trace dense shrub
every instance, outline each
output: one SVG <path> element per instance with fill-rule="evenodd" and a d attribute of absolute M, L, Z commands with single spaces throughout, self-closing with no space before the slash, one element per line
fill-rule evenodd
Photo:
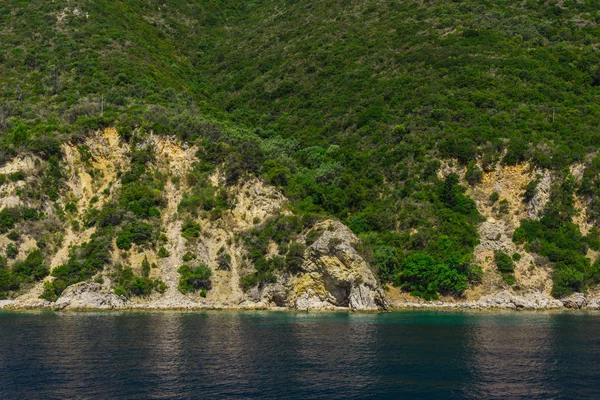
<path fill-rule="evenodd" d="M 82 141 L 89 132 L 114 125 L 131 150 L 131 170 L 122 174 L 118 210 L 90 212 L 84 222 L 101 228 L 131 223 L 130 215 L 143 219 L 158 217 L 163 206 L 164 179 L 153 172 L 154 150 L 146 134 L 171 135 L 198 148 L 199 161 L 188 183 L 193 186 L 181 202 L 181 213 L 209 212 L 214 219 L 231 204 L 205 180 L 216 167 L 229 185 L 247 174 L 259 175 L 284 191 L 296 213 L 315 213 L 342 219 L 377 253 L 381 280 L 399 274 L 401 259 L 414 252 L 430 254 L 436 265 L 449 265 L 441 250 L 448 241 L 462 257 L 472 254 L 476 241 L 477 211 L 454 179 L 439 180 L 440 158 L 451 158 L 468 167 L 465 177 L 471 185 L 480 179 L 480 170 L 472 161 L 479 160 L 484 171 L 492 171 L 498 161 L 510 166 L 525 161 L 559 172 L 570 163 L 587 161 L 579 193 L 589 202 L 590 223 L 600 221 L 600 157 L 588 162 L 586 155 L 597 151 L 600 141 L 599 69 L 600 55 L 595 49 L 597 3 L 593 2 L 483 2 L 472 0 L 447 2 L 387 1 L 374 6 L 369 2 L 340 3 L 269 0 L 260 3 L 175 1 L 157 11 L 144 1 L 112 2 L 87 2 L 80 16 L 70 12 L 62 22 L 48 17 L 64 10 L 63 3 L 7 0 L 0 22 L 11 26 L 0 34 L 0 92 L 0 164 L 25 151 L 44 159 L 39 198 L 55 200 L 63 189 L 59 146 L 69 140 L 77 144 L 84 163 L 92 156 Z M 584 289 L 596 278 L 572 245 L 549 231 L 570 230 L 566 216 L 551 210 L 537 238 L 522 230 L 514 236 L 553 260 L 555 268 L 571 268 L 584 274 Z M 261 260 L 254 248 L 264 248 L 262 240 L 252 240 L 250 261 L 261 269 L 248 282 L 272 280 L 279 261 Z M 8 232 L 21 221 L 0 210 L 0 233 Z M 556 287 L 579 288 L 573 274 L 557 274 Z M 266 236 L 286 246 L 291 242 L 285 229 Z M 591 247 L 592 238 L 574 241 Z M 527 187 L 525 201 L 534 193 Z M 120 246 L 130 246 L 124 237 Z"/>
<path fill-rule="evenodd" d="M 142 245 L 149 242 L 153 239 L 153 235 L 154 229 L 152 225 L 144 222 L 133 221 L 122 229 L 119 233 L 116 240 L 116 244 L 119 249 L 129 250 L 133 244 Z"/>
<path fill-rule="evenodd" d="M 211 290 L 211 279 L 212 272 L 210 268 L 203 264 L 201 264 L 195 267 L 191 267 L 187 265 L 182 265 L 178 270 L 180 275 L 179 286 L 179 291 L 184 294 L 195 292 L 199 290 Z"/>
<path fill-rule="evenodd" d="M 44 292 L 40 297 L 50 301 L 55 301 L 66 288 L 66 287 L 75 283 L 87 280 L 103 269 L 105 265 L 108 265 L 111 259 L 111 239 L 109 233 L 111 231 L 97 230 L 91 237 L 90 241 L 74 248 L 70 252 L 69 257 L 66 263 L 53 269 L 52 274 L 56 279 L 51 282 L 46 282 L 44 286 Z"/>
<path fill-rule="evenodd" d="M 461 295 L 468 287 L 469 282 L 468 277 L 457 269 L 447 265 L 436 262 L 434 258 L 425 253 L 415 252 L 404 259 L 400 266 L 400 270 L 394 278 L 395 282 L 398 286 L 414 295 L 422 297 L 426 299 L 437 299 L 439 294 L 448 295 Z"/>
<path fill-rule="evenodd" d="M 37 280 L 41 280 L 49 274 L 49 268 L 45 265 L 43 256 L 40 250 L 35 250 L 30 253 L 27 256 L 24 260 L 13 264 L 12 271 L 15 275 L 29 281 Z"/>
<path fill-rule="evenodd" d="M 197 238 L 200 236 L 201 230 L 200 224 L 195 221 L 191 219 L 187 219 L 183 224 L 181 229 L 182 229 L 181 235 L 185 238 L 189 240 Z"/>
<path fill-rule="evenodd" d="M 114 290 L 115 294 L 129 298 L 132 297 L 149 296 L 153 290 L 163 294 L 166 288 L 165 283 L 159 280 L 155 280 L 151 279 L 146 276 L 137 276 L 131 268 L 122 268 L 118 266 L 114 275 L 116 282 Z"/>

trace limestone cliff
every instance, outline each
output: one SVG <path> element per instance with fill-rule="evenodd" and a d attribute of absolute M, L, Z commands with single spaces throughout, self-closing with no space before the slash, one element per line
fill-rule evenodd
<path fill-rule="evenodd" d="M 40 298 L 46 283 L 53 281 L 52 270 L 66 263 L 73 249 L 91 240 L 97 227 L 88 223 L 89 216 L 107 204 L 117 203 L 121 185 L 119 177 L 130 168 L 132 150 L 131 145 L 122 141 L 114 129 L 107 129 L 90 137 L 82 144 L 63 144 L 63 172 L 67 180 L 55 203 L 36 201 L 23 195 L 22 187 L 34 187 L 39 184 L 44 162 L 35 158 L 21 157 L 4 166 L 0 172 L 7 174 L 18 170 L 26 175 L 22 181 L 5 183 L 0 189 L 1 196 L 0 208 L 25 205 L 43 210 L 45 218 L 29 223 L 31 234 L 25 229 L 18 229 L 21 233 L 16 242 L 8 238 L 8 233 L 0 235 L 0 250 L 4 253 L 9 246 L 17 244 L 19 253 L 14 260 L 9 260 L 9 267 L 43 244 L 50 275 L 41 281 L 24 284 L 19 290 L 9 293 L 12 300 L 2 305 L 18 308 L 105 309 L 149 308 L 153 309 L 238 308 L 285 307 L 295 309 L 333 309 L 376 310 L 386 307 L 385 296 L 369 266 L 352 246 L 359 240 L 339 221 L 325 220 L 308 227 L 293 240 L 304 244 L 304 234 L 312 229 L 321 236 L 304 251 L 300 270 L 295 273 L 277 271 L 277 283 L 265 283 L 244 291 L 239 278 L 255 271 L 244 243 L 244 237 L 278 215 L 292 215 L 285 197 L 274 188 L 255 178 L 244 179 L 233 185 L 225 185 L 218 169 L 209 178 L 212 189 L 221 191 L 228 204 L 222 213 L 215 215 L 199 210 L 188 215 L 180 211 L 180 204 L 190 189 L 186 177 L 197 160 L 195 154 L 199 149 L 151 135 L 136 146 L 153 148 L 155 160 L 151 168 L 153 174 L 164 177 L 163 202 L 158 223 L 160 234 L 159 242 L 142 245 L 134 244 L 128 249 L 119 249 L 113 237 L 110 260 L 104 268 L 88 280 L 67 287 L 54 303 Z M 153 266 L 147 274 L 149 279 L 164 282 L 166 288 L 163 293 L 155 291 L 143 296 L 126 296 L 114 294 L 118 283 L 114 268 L 131 268 L 134 274 L 142 275 L 144 261 Z M 212 271 L 210 291 L 183 294 L 179 289 L 180 274 L 177 268 L 186 263 L 207 265 Z M 200 227 L 199 237 L 184 237 L 181 226 L 191 219 Z M 67 216 L 64 209 L 72 209 Z"/>
<path fill-rule="evenodd" d="M 203 187 L 216 195 L 223 205 L 219 211 L 190 201 L 195 178 L 191 172 L 198 168 L 198 148 L 150 134 L 134 144 L 123 141 L 114 129 L 107 129 L 89 137 L 82 143 L 65 143 L 62 147 L 61 171 L 64 181 L 54 202 L 38 192 L 48 170 L 48 162 L 32 156 L 22 155 L 1 167 L 0 174 L 13 177 L 0 184 L 0 210 L 27 208 L 41 211 L 37 218 L 25 219 L 0 234 L 0 254 L 10 254 L 6 268 L 24 261 L 36 250 L 41 250 L 50 273 L 41 280 L 27 279 L 7 293 L 0 307 L 70 309 L 128 309 L 283 308 L 298 310 L 379 310 L 395 307 L 600 308 L 597 290 L 559 300 L 552 298 L 552 268 L 547 259 L 514 242 L 513 234 L 524 218 L 535 219 L 540 217 L 550 198 L 550 190 L 555 178 L 548 170 L 534 169 L 530 165 L 500 166 L 483 173 L 480 182 L 471 185 L 465 181 L 465 170 L 450 162 L 443 165 L 439 172 L 441 178 L 456 172 L 485 220 L 479 226 L 480 244 L 475 248 L 474 261 L 484 270 L 481 282 L 466 291 L 463 298 L 443 298 L 434 302 L 427 302 L 391 287 L 383 290 L 371 266 L 361 252 L 360 240 L 341 222 L 331 219 L 317 219 L 299 227 L 282 226 L 286 239 L 278 244 L 271 238 L 260 260 L 247 241 L 280 217 L 295 217 L 285 196 L 275 188 L 253 177 L 245 177 L 234 183 L 227 182 L 218 168 L 211 171 Z M 122 176 L 132 168 L 133 153 L 149 149 L 153 161 L 145 166 L 159 184 L 152 192 L 159 210 L 150 220 L 154 233 L 144 243 L 135 241 L 129 246 L 118 245 L 116 237 L 126 228 L 124 222 L 114 222 L 108 259 L 100 270 L 69 285 L 51 302 L 43 295 L 55 278 L 54 269 L 63 268 L 80 251 L 83 244 L 97 240 L 98 216 L 105 207 L 122 204 Z M 207 290 L 182 291 L 180 267 L 185 264 L 207 266 L 211 275 Z M 119 289 L 125 268 L 142 282 L 153 282 L 154 288 L 143 293 L 124 294 Z M 498 271 L 493 257 L 497 250 L 515 257 L 514 282 L 507 282 Z M 574 219 L 584 234 L 590 231 L 584 199 L 575 198 L 579 212 Z M 261 278 L 246 286 L 241 281 L 258 273 L 258 261 L 274 266 Z M 284 267 L 292 248 L 298 249 L 294 270 Z M 535 179 L 537 183 L 535 193 L 525 202 L 524 188 Z M 570 169 L 575 179 L 581 179 L 583 167 L 576 165 Z M 132 212 L 126 212 L 116 220 L 132 219 Z M 185 235 L 186 226 L 195 227 L 194 235 Z M 593 262 L 598 254 L 590 250 L 587 255 Z"/>

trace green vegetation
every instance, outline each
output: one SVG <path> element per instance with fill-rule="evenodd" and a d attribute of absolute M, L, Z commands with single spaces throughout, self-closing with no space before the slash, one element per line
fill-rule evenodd
<path fill-rule="evenodd" d="M 178 207 L 178 211 L 190 213 L 193 217 L 197 217 L 201 211 L 209 214 L 212 219 L 216 219 L 220 217 L 223 211 L 230 208 L 226 191 L 222 189 L 217 191 L 208 178 L 209 173 L 215 168 L 214 164 L 197 162 L 192 164 L 192 169 L 188 174 L 186 178 L 186 183 L 190 189 L 184 195 Z"/>
<path fill-rule="evenodd" d="M 153 238 L 153 233 L 154 229 L 152 225 L 143 222 L 133 221 L 122 229 L 119 233 L 116 240 L 116 244 L 119 249 L 129 250 L 133 244 L 141 245 L 150 242 Z"/>
<path fill-rule="evenodd" d="M 131 268 L 122 268 L 121 266 L 117 266 L 113 276 L 117 283 L 114 290 L 114 293 L 119 296 L 124 296 L 128 298 L 136 296 L 147 296 L 151 294 L 153 290 L 163 294 L 166 290 L 166 284 L 159 280 L 150 279 L 147 275 L 143 276 L 137 276 Z"/>
<path fill-rule="evenodd" d="M 526 243 L 528 249 L 548 258 L 554 265 L 552 294 L 556 297 L 568 295 L 575 291 L 583 291 L 589 286 L 600 282 L 600 263 L 591 264 L 590 259 L 586 257 L 588 248 L 595 250 L 600 250 L 600 244 L 597 239 L 597 230 L 592 230 L 588 236 L 582 235 L 577 225 L 571 219 L 576 213 L 573 196 L 578 186 L 572 176 L 566 176 L 562 183 L 553 187 L 551 193 L 551 197 L 543 216 L 540 220 L 523 220 L 520 227 L 514 233 L 513 240 L 517 243 Z"/>
<path fill-rule="evenodd" d="M 473 161 L 481 158 L 483 171 L 489 171 L 498 163 L 510 165 L 525 161 L 558 172 L 574 162 L 586 162 L 583 182 L 577 190 L 590 204 L 591 223 L 600 221 L 600 158 L 586 159 L 600 147 L 600 52 L 595 44 L 600 32 L 600 17 L 597 0 L 499 2 L 463 1 L 330 1 L 196 2 L 172 0 L 167 7 L 145 0 L 121 2 L 81 0 L 76 13 L 68 0 L 36 1 L 4 0 L 0 6 L 0 164 L 25 151 L 38 155 L 45 161 L 39 198 L 55 201 L 62 186 L 60 144 L 69 141 L 78 144 L 90 131 L 116 125 L 121 137 L 132 145 L 132 169 L 121 176 L 120 199 L 111 212 L 93 211 L 82 223 L 108 229 L 95 239 L 109 242 L 118 231 L 119 248 L 128 249 L 134 243 L 153 244 L 154 237 L 135 239 L 134 224 L 159 225 L 165 179 L 148 168 L 154 161 L 145 134 L 172 135 L 199 148 L 199 161 L 185 181 L 193 187 L 184 195 L 178 210 L 193 217 L 204 212 L 217 219 L 230 205 L 224 191 L 217 191 L 205 177 L 218 165 L 231 185 L 249 173 L 283 189 L 297 215 L 323 214 L 343 220 L 366 244 L 382 279 L 427 297 L 447 293 L 460 294 L 475 275 L 471 257 L 480 220 L 454 176 L 443 180 L 436 175 L 441 159 L 454 159 L 467 169 L 466 180 L 471 186 L 481 180 L 483 172 Z M 592 285 L 598 275 L 577 246 L 592 242 L 578 233 L 570 218 L 557 218 L 551 209 L 540 222 L 526 221 L 516 237 L 555 264 L 555 296 Z M 250 257 L 257 274 L 244 277 L 244 288 L 273 279 L 275 269 L 298 269 L 298 248 L 267 261 L 258 254 L 270 232 L 249 238 Z M 11 231 L 20 220 L 5 209 L 0 212 L 0 233 Z M 189 240 L 200 236 L 200 226 L 188 219 L 181 234 Z M 59 286 L 90 275 L 87 266 L 84 274 L 69 273 L 55 281 Z M 84 160 L 89 160 L 89 148 L 77 147 Z M 20 180 L 26 176 L 16 173 L 0 181 Z M 536 193 L 533 185 L 525 190 L 525 201 Z M 507 204 L 498 204 L 497 213 L 505 213 Z M 288 246 L 291 240 L 275 240 L 279 245 Z"/>
<path fill-rule="evenodd" d="M 210 268 L 203 264 L 201 264 L 195 267 L 191 267 L 187 265 L 182 265 L 178 270 L 180 275 L 179 286 L 179 291 L 184 294 L 195 292 L 200 290 L 204 298 L 206 295 L 206 291 L 211 289 L 211 283 L 210 279 L 212 272 Z"/>
<path fill-rule="evenodd" d="M 512 258 L 507 254 L 501 251 L 494 251 L 494 260 L 496 265 L 499 272 L 507 284 L 511 285 L 515 283 L 514 273 L 515 265 Z"/>
<path fill-rule="evenodd" d="M 469 278 L 473 279 L 477 278 L 477 271 L 473 271 L 469 265 L 464 263 L 436 263 L 435 259 L 426 253 L 414 252 L 404 259 L 401 265 L 399 273 L 395 279 L 395 283 L 400 287 L 408 291 L 412 294 L 428 299 L 437 299 L 439 294 L 446 295 L 459 295 L 468 288 Z"/>
<path fill-rule="evenodd" d="M 249 235 L 244 235 L 243 239 L 248 249 L 248 258 L 254 266 L 256 271 L 241 277 L 240 283 L 243 289 L 247 290 L 257 285 L 276 282 L 275 271 L 287 271 L 293 273 L 299 272 L 305 246 L 294 241 L 302 232 L 304 228 L 315 221 L 314 216 L 306 215 L 302 218 L 295 216 L 285 216 L 281 215 L 267 221 L 264 226 L 253 230 Z M 267 259 L 268 248 L 271 241 L 275 242 L 278 246 L 278 254 Z"/>
<path fill-rule="evenodd" d="M 10 208 L 6 207 L 0 211 L 0 234 L 6 233 L 10 230 L 14 228 L 17 223 L 24 221 L 38 220 L 41 216 L 38 211 L 32 208 L 22 208 L 20 207 Z"/>
<path fill-rule="evenodd" d="M 66 263 L 53 269 L 52 274 L 55 280 L 44 283 L 44 292 L 40 297 L 50 301 L 55 301 L 66 288 L 71 285 L 89 279 L 103 269 L 105 265 L 108 265 L 111 259 L 110 251 L 111 247 L 110 236 L 106 230 L 100 230 L 92 235 L 90 241 L 74 248 L 70 251 L 69 258 Z"/>
<path fill-rule="evenodd" d="M 30 252 L 24 260 L 15 262 L 10 270 L 8 267 L 6 258 L 0 257 L 0 299 L 8 298 L 9 292 L 14 292 L 19 290 L 23 284 L 39 281 L 46 277 L 49 273 L 49 267 L 45 264 L 42 252 L 38 249 Z"/>
<path fill-rule="evenodd" d="M 195 221 L 191 219 L 187 219 L 183 224 L 181 229 L 182 229 L 181 235 L 185 238 L 189 240 L 197 238 L 200 236 L 201 230 L 200 224 Z"/>
<path fill-rule="evenodd" d="M 158 254 L 157 252 L 158 257 L 162 258 L 166 258 L 170 256 L 170 254 L 166 248 L 161 246 L 159 249 Z"/>
<path fill-rule="evenodd" d="M 231 266 L 231 256 L 227 253 L 225 251 L 225 247 L 221 247 L 217 253 L 217 268 L 220 270 L 229 270 Z M 184 256 L 184 262 L 188 261 L 190 260 L 186 260 L 185 254 Z"/>

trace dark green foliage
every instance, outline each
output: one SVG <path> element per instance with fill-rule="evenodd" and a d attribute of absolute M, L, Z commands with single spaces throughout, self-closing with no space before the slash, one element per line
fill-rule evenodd
<path fill-rule="evenodd" d="M 20 236 L 18 232 L 14 230 L 10 232 L 9 232 L 7 236 L 7 238 L 13 241 L 15 241 L 19 240 Z"/>
<path fill-rule="evenodd" d="M 154 189 L 149 186 L 142 183 L 131 182 L 123 187 L 119 205 L 125 209 L 134 213 L 137 217 L 146 218 L 154 216 L 159 216 L 160 212 L 158 208 L 164 204 L 162 194 L 158 189 Z"/>
<path fill-rule="evenodd" d="M 7 245 L 6 252 L 6 257 L 10 259 L 15 259 L 17 256 L 19 252 L 17 247 L 12 243 L 10 243 Z"/>
<path fill-rule="evenodd" d="M 6 259 L 0 257 L 0 299 L 5 299 L 9 296 L 9 292 L 16 291 L 20 288 L 20 284 L 19 277 L 17 276 L 9 269 L 7 267 Z"/>
<path fill-rule="evenodd" d="M 194 253 L 186 252 L 182 258 L 184 262 L 188 262 L 192 260 L 197 258 L 197 257 Z"/>
<path fill-rule="evenodd" d="M 537 191 L 537 187 L 539 183 L 539 179 L 537 179 L 530 181 L 525 187 L 525 191 L 523 195 L 523 201 L 527 203 L 531 201 L 534 197 L 535 196 Z"/>
<path fill-rule="evenodd" d="M 302 264 L 304 260 L 304 252 L 306 247 L 304 244 L 297 242 L 293 242 L 289 245 L 287 254 L 285 256 L 285 266 L 288 271 L 292 273 L 296 273 L 300 271 Z"/>
<path fill-rule="evenodd" d="M 470 185 L 474 185 L 481 182 L 482 180 L 483 175 L 483 171 L 477 165 L 475 161 L 471 161 L 473 162 L 470 162 L 465 174 L 465 178 Z"/>
<path fill-rule="evenodd" d="M 183 265 L 178 269 L 179 275 L 180 273 L 179 288 L 180 292 L 184 294 L 195 292 L 199 290 L 210 290 L 211 286 L 210 278 L 213 272 L 205 264 L 201 264 L 195 267 L 191 267 L 187 265 Z"/>
<path fill-rule="evenodd" d="M 499 199 L 499 194 L 498 192 L 494 192 L 490 195 L 489 200 L 491 204 L 492 204 L 498 201 Z"/>
<path fill-rule="evenodd" d="M 294 241 L 303 230 L 304 226 L 303 220 L 296 216 L 281 216 L 268 220 L 263 227 L 254 230 L 248 235 L 244 236 L 244 240 L 248 249 L 248 257 L 254 266 L 256 271 L 241 277 L 241 286 L 245 291 L 257 285 L 276 282 L 276 277 L 275 272 L 286 269 L 290 272 L 295 273 L 299 271 L 303 258 L 304 245 Z M 285 249 L 285 259 L 279 256 L 275 256 L 267 259 L 266 256 L 270 241 L 274 241 L 281 249 Z"/>
<path fill-rule="evenodd" d="M 69 254 L 69 258 L 65 264 L 57 267 L 53 270 L 51 275 L 56 278 L 53 282 L 47 282 L 44 286 L 44 292 L 40 297 L 50 301 L 55 301 L 68 285 L 87 280 L 102 270 L 104 266 L 109 264 L 111 259 L 111 234 L 110 230 L 97 230 L 91 237 L 90 241 L 72 249 Z"/>
<path fill-rule="evenodd" d="M 592 266 L 590 261 L 586 256 L 589 243 L 597 246 L 597 231 L 592 230 L 587 238 L 582 235 L 577 225 L 571 221 L 576 212 L 573 195 L 576 189 L 576 184 L 572 177 L 567 176 L 560 185 L 555 185 L 551 191 L 551 197 L 543 216 L 540 220 L 523 220 L 513 236 L 513 240 L 517 243 L 528 243 L 532 251 L 546 257 L 554 265 L 552 296 L 559 297 L 568 295 L 575 291 L 583 291 L 589 286 L 598 282 L 600 278 L 600 272 Z"/>
<path fill-rule="evenodd" d="M 164 293 L 166 289 L 165 283 L 159 280 L 154 280 L 147 277 L 147 275 L 143 276 L 137 276 L 131 268 L 123 268 L 118 265 L 114 274 L 113 274 L 116 284 L 114 291 L 118 296 L 124 296 L 128 298 L 132 297 L 147 296 L 151 294 L 153 290 L 155 290 L 160 293 Z"/>
<path fill-rule="evenodd" d="M 116 244 L 119 249 L 129 250 L 133 244 L 142 245 L 151 241 L 152 241 L 154 234 L 154 229 L 152 225 L 144 222 L 133 221 L 122 229 L 119 233 L 116 240 Z"/>
<path fill-rule="evenodd" d="M 187 219 L 183 224 L 181 230 L 182 228 L 182 232 L 181 235 L 185 238 L 189 240 L 194 239 L 199 237 L 201 232 L 201 228 L 199 224 L 195 221 L 191 219 Z"/>
<path fill-rule="evenodd" d="M 505 253 L 501 251 L 494 251 L 494 260 L 498 270 L 507 284 L 511 285 L 515 283 L 515 279 L 513 274 L 515 267 L 513 260 L 510 256 Z"/>
<path fill-rule="evenodd" d="M 146 256 L 144 259 L 142 262 L 141 268 L 142 276 L 146 278 L 149 277 L 150 272 L 151 268 L 150 264 Z"/>
<path fill-rule="evenodd" d="M 14 228 L 16 224 L 22 221 L 29 221 L 36 220 L 40 218 L 40 213 L 36 210 L 32 208 L 20 207 L 10 208 L 6 207 L 8 208 L 3 208 L 0 212 L 0 234 L 5 233 Z"/>
<path fill-rule="evenodd" d="M 4 299 L 8 297 L 9 293 L 17 291 L 21 288 L 22 284 L 41 280 L 48 275 L 49 269 L 45 263 L 41 250 L 35 250 L 28 254 L 26 258 L 13 264 L 12 269 L 7 268 L 7 260 L 0 256 L 0 299 Z"/>
<path fill-rule="evenodd" d="M 320 236 L 321 234 L 322 233 L 315 229 L 311 229 L 305 236 L 305 242 L 307 246 L 309 246 L 313 244 Z"/>
<path fill-rule="evenodd" d="M 13 182 L 20 181 L 25 179 L 25 177 L 22 171 L 17 171 L 19 172 L 15 172 L 9 175 L 9 179 Z"/>
<path fill-rule="evenodd" d="M 438 181 L 439 158 L 451 158 L 466 166 L 469 185 L 481 179 L 473 160 L 480 159 L 483 170 L 490 172 L 498 161 L 510 165 L 524 161 L 557 171 L 597 151 L 600 141 L 599 69 L 600 55 L 593 40 L 600 35 L 595 1 L 557 2 L 406 1 L 370 2 L 308 2 L 273 0 L 258 2 L 196 2 L 172 0 L 167 7 L 157 7 L 144 0 L 82 2 L 79 16 L 69 10 L 62 21 L 50 17 L 73 7 L 66 0 L 34 1 L 5 0 L 0 20 L 0 164 L 23 152 L 35 153 L 48 163 L 42 177 L 43 197 L 55 200 L 61 188 L 60 145 L 70 140 L 77 145 L 91 131 L 114 125 L 132 148 L 132 169 L 122 175 L 122 194 L 114 213 L 91 212 L 84 222 L 101 228 L 131 223 L 130 213 L 143 220 L 158 217 L 164 204 L 162 179 L 152 173 L 153 153 L 143 135 L 150 131 L 158 135 L 173 135 L 200 148 L 194 189 L 184 195 L 179 211 L 192 214 L 206 212 L 216 219 L 231 204 L 206 182 L 206 175 L 219 165 L 230 185 L 247 174 L 261 175 L 265 180 L 282 188 L 297 213 L 317 213 L 342 219 L 376 252 L 380 246 L 378 262 L 382 280 L 400 272 L 400 260 L 414 252 L 428 253 L 438 265 L 448 265 L 439 251 L 447 241 L 462 257 L 471 254 L 476 241 L 477 213 L 454 178 Z M 600 156 L 587 165 L 579 192 L 590 201 L 589 214 L 592 223 L 600 221 Z M 550 210 L 549 229 L 557 230 L 571 218 Z M 0 211 L 0 234 L 10 231 L 19 221 Z M 272 264 L 251 256 L 251 262 L 263 265 L 264 279 L 273 279 Z M 91 159 L 89 149 L 78 147 L 84 161 Z M 527 243 L 537 248 L 537 237 Z"/>
<path fill-rule="evenodd" d="M 166 249 L 166 248 L 161 246 L 159 249 L 158 254 L 157 252 L 158 257 L 163 258 L 169 257 L 170 255 L 170 254 Z"/>
<path fill-rule="evenodd" d="M 12 266 L 12 273 L 24 279 L 32 281 L 41 280 L 49 274 L 49 269 L 44 262 L 43 256 L 40 250 L 35 250 L 27 255 L 27 257 L 22 261 L 17 262 Z"/>
<path fill-rule="evenodd" d="M 229 270 L 231 267 L 231 256 L 227 253 L 225 251 L 225 247 L 221 247 L 218 252 L 217 255 L 217 268 L 220 270 Z M 184 262 L 187 262 L 186 258 L 184 255 Z"/>

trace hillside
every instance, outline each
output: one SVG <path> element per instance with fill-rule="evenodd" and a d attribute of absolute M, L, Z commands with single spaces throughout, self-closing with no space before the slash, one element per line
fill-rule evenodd
<path fill-rule="evenodd" d="M 381 295 L 378 287 L 388 287 L 388 297 L 412 301 L 408 294 L 428 300 L 471 301 L 506 290 L 514 296 L 537 292 L 560 299 L 577 291 L 594 295 L 600 278 L 598 219 L 600 215 L 600 156 L 600 105 L 599 3 L 595 1 L 536 2 L 418 1 L 382 1 L 304 2 L 277 0 L 236 3 L 185 1 L 7 1 L 0 6 L 0 155 L 2 195 L 0 222 L 2 262 L 0 292 L 3 297 L 57 301 L 69 285 L 93 280 L 121 301 L 160 302 L 161 290 L 174 307 L 188 297 L 202 294 L 214 304 L 238 304 L 252 300 L 289 306 L 306 291 L 290 294 L 311 279 L 310 289 L 331 306 L 349 306 L 352 290 L 367 281 L 370 308 Z M 258 207 L 243 218 L 234 209 L 255 204 L 245 193 L 247 186 L 264 188 L 283 203 Z M 345 232 L 320 250 L 310 247 L 331 230 Z M 280 283 L 285 301 L 262 298 Z M 331 287 L 327 279 L 348 268 L 363 277 L 340 276 Z M 179 280 L 187 276 L 194 285 L 181 287 Z M 161 157 L 180 158 L 177 168 Z M 225 258 L 231 269 L 220 270 Z"/>

